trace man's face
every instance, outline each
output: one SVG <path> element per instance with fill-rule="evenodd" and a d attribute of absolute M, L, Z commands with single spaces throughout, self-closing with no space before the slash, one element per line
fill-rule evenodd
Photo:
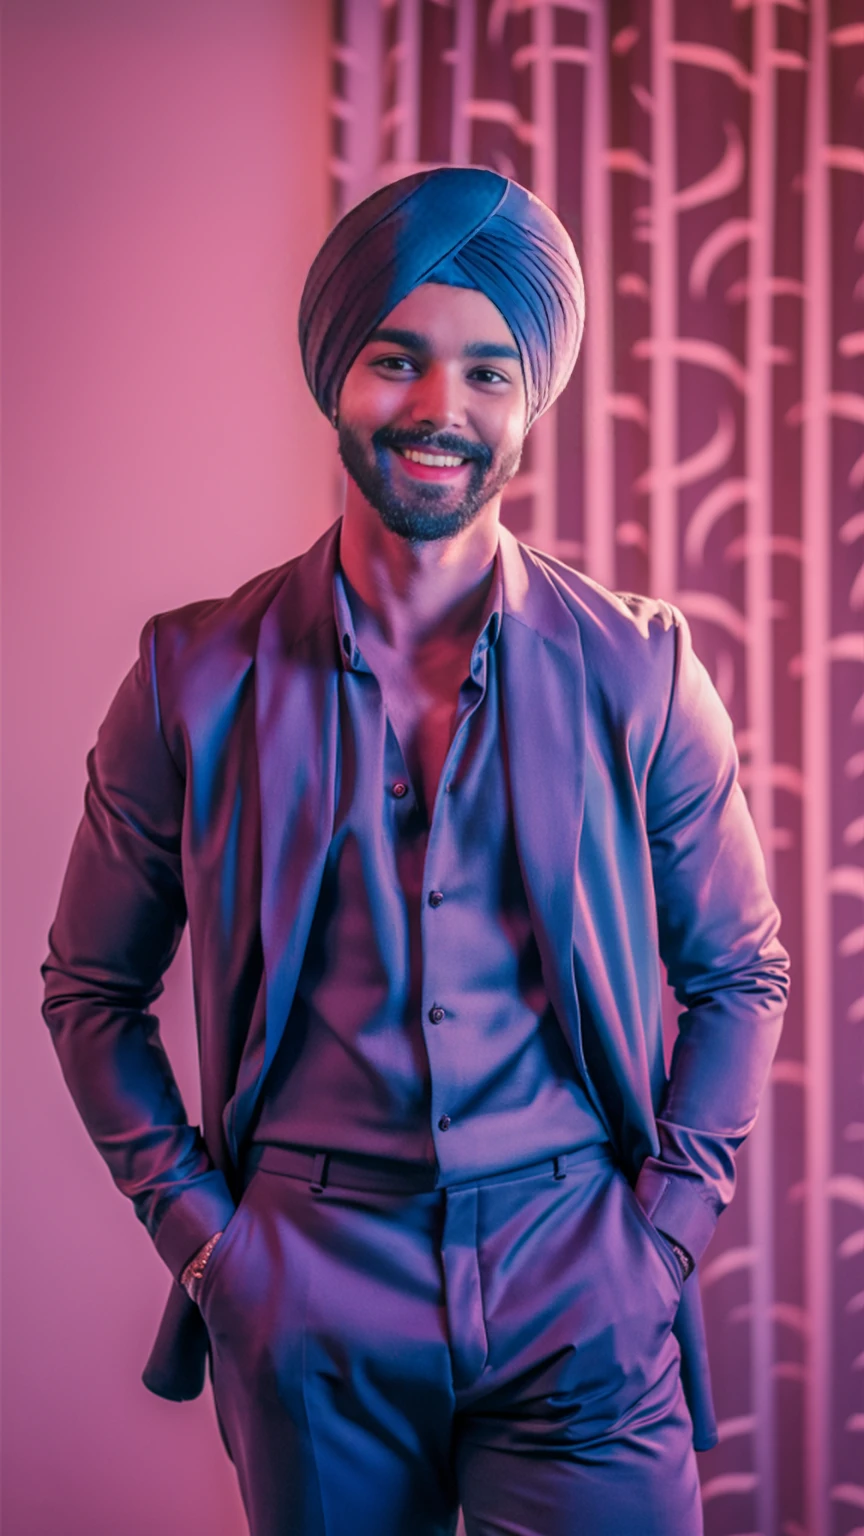
<path fill-rule="evenodd" d="M 431 283 L 418 287 L 387 315 L 362 349 L 345 378 L 338 405 L 339 450 L 348 473 L 389 530 L 415 543 L 449 538 L 467 527 L 515 474 L 520 462 L 526 419 L 526 400 L 518 349 L 505 320 L 488 298 L 478 291 Z"/>

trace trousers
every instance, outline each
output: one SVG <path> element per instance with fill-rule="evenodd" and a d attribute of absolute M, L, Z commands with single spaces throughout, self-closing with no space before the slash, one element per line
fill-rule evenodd
<path fill-rule="evenodd" d="M 590 1147 L 544 1163 L 445 1189 L 349 1188 L 321 1177 L 322 1159 L 311 1178 L 287 1174 L 265 1152 L 205 1270 L 199 1303 L 210 1338 L 213 1388 L 219 1423 L 237 1471 L 251 1536 L 453 1536 L 461 1504 L 467 1536 L 697 1536 L 702 1519 L 691 1423 L 681 1387 L 679 1346 L 670 1332 L 682 1284 L 677 1261 L 604 1147 Z"/>

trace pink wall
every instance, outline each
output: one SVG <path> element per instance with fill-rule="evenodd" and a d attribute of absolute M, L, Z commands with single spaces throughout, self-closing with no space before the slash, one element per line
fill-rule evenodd
<path fill-rule="evenodd" d="M 83 796 L 85 755 L 151 612 L 223 592 L 305 547 L 330 519 L 335 459 L 329 431 L 304 388 L 295 338 L 296 309 L 306 267 L 327 227 L 327 7 L 304 0 L 150 0 L 145 6 L 104 0 L 10 0 L 4 17 L 4 422 L 3 629 L 4 693 L 3 1079 L 4 1393 L 3 1530 L 6 1536 L 232 1536 L 245 1530 L 232 1471 L 219 1442 L 209 1397 L 181 1406 L 154 1399 L 139 1380 L 169 1281 L 145 1231 L 113 1188 L 66 1095 L 39 1010 L 47 931 Z M 184 942 L 160 1009 L 167 1041 L 195 1112 L 188 961 Z"/>

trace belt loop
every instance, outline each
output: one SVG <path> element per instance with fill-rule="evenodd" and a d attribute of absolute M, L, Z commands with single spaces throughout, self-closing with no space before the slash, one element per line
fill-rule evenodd
<path fill-rule="evenodd" d="M 312 1175 L 310 1182 L 310 1191 L 316 1193 L 321 1193 L 325 1188 L 327 1181 L 330 1158 L 330 1152 L 317 1152 L 314 1156 Z"/>
<path fill-rule="evenodd" d="M 566 1176 L 566 1168 L 563 1156 L 555 1156 L 553 1160 L 554 1166 L 554 1178 L 557 1180 L 563 1180 Z"/>

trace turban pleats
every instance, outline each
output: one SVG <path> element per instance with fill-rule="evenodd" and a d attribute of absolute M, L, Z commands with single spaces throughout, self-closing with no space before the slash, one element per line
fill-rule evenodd
<path fill-rule="evenodd" d="M 299 330 L 305 374 L 319 406 L 332 420 L 345 374 L 377 325 L 415 288 L 429 280 L 477 289 L 485 294 L 505 318 L 519 349 L 526 390 L 529 423 L 552 403 L 569 378 L 578 353 L 584 321 L 584 292 L 578 259 L 564 227 L 549 208 L 516 183 L 485 169 L 448 167 L 411 176 L 384 187 L 349 212 L 333 230 L 312 265 L 301 300 Z"/>

